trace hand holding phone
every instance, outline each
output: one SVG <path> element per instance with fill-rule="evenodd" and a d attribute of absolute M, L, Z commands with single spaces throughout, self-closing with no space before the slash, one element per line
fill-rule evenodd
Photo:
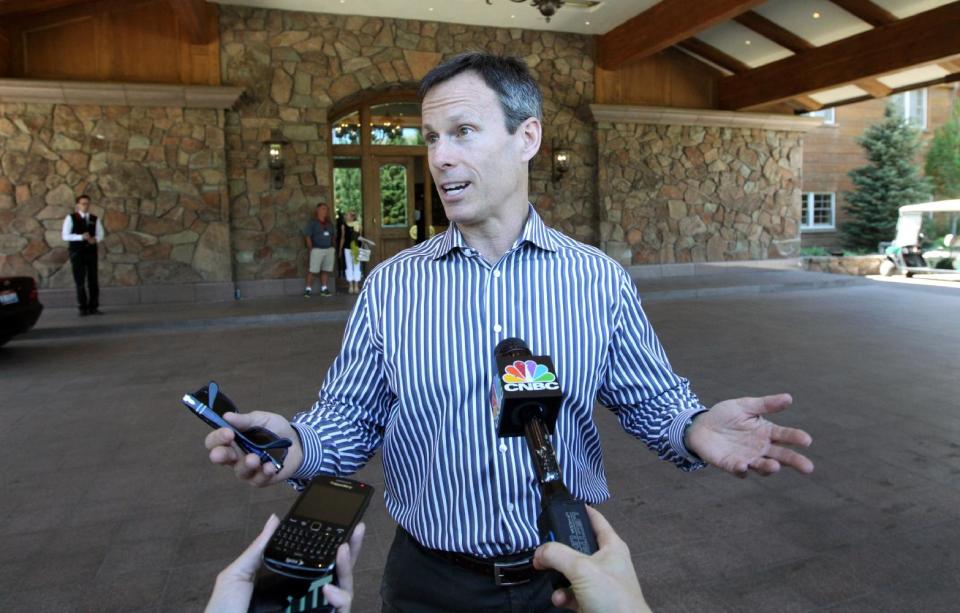
<path fill-rule="evenodd" d="M 374 491 L 373 486 L 349 479 L 324 476 L 318 476 L 312 480 L 284 518 L 268 543 L 263 555 L 264 565 L 275 573 L 301 579 L 315 579 L 333 572 L 339 545 L 348 541 L 366 509 Z"/>
<path fill-rule="evenodd" d="M 192 394 L 184 394 L 182 401 L 192 412 L 214 429 L 225 428 L 234 431 L 234 441 L 244 453 L 257 455 L 262 463 L 271 463 L 278 473 L 283 467 L 283 463 L 292 444 L 291 439 L 280 437 L 265 428 L 255 427 L 241 431 L 223 418 L 224 414 L 229 412 L 238 413 L 237 408 L 229 398 L 221 392 L 217 383 L 212 381 Z"/>

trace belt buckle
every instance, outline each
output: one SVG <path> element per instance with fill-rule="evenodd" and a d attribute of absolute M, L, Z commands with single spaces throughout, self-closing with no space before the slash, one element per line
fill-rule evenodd
<path fill-rule="evenodd" d="M 521 560 L 505 563 L 494 562 L 494 577 L 496 586 L 511 586 L 524 584 L 530 581 L 530 577 L 515 580 L 511 580 L 504 575 L 504 570 L 508 571 L 514 568 L 523 566 L 529 564 L 531 560 Z"/>

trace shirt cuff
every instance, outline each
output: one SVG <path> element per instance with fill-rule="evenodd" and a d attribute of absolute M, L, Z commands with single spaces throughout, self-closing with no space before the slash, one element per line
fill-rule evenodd
<path fill-rule="evenodd" d="M 708 409 L 700 407 L 693 409 L 686 409 L 677 414 L 671 423 L 668 429 L 668 440 L 671 447 L 674 451 L 688 462 L 703 466 L 705 462 L 688 449 L 685 444 L 685 433 L 695 417 L 701 413 L 706 412 Z"/>
<path fill-rule="evenodd" d="M 321 439 L 318 433 L 307 425 L 296 423 L 290 423 L 299 436 L 303 455 L 303 460 L 299 468 L 289 479 L 290 483 L 301 489 L 311 479 L 320 473 L 323 456 Z"/>

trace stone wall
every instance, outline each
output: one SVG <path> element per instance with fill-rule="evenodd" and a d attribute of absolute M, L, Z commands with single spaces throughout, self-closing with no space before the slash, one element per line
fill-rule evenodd
<path fill-rule="evenodd" d="M 634 264 L 732 261 L 796 256 L 799 252 L 799 227 L 801 187 L 802 142 L 799 132 L 693 125 L 656 125 L 600 122 L 597 129 L 601 248 L 626 265 Z"/>
<path fill-rule="evenodd" d="M 230 281 L 231 275 L 224 146 L 224 115 L 222 111 L 118 106 L 81 106 L 17 103 L 0 105 L 0 273 L 33 275 L 43 288 L 68 288 L 74 285 L 61 232 L 63 217 L 74 210 L 75 197 L 84 192 L 92 197 L 92 211 L 101 218 L 107 235 L 100 248 L 100 279 L 103 286 L 130 286 L 201 281 Z"/>
<path fill-rule="evenodd" d="M 804 270 L 858 276 L 875 275 L 879 274 L 881 264 L 886 258 L 882 255 L 868 255 L 866 256 L 806 256 L 802 258 L 802 266 Z"/>
<path fill-rule="evenodd" d="M 548 222 L 585 242 L 596 243 L 595 151 L 588 105 L 593 97 L 593 40 L 586 36 L 430 22 L 255 9 L 223 5 L 221 9 L 222 83 L 246 87 L 248 95 L 237 113 L 229 113 L 226 125 L 229 183 L 238 281 L 299 276 L 307 263 L 300 231 L 318 198 L 330 199 L 329 110 L 336 104 L 393 89 L 415 90 L 420 77 L 440 60 L 466 50 L 479 49 L 526 58 L 545 94 L 545 147 L 534 163 L 531 180 L 531 199 Z M 289 140 L 286 182 L 282 190 L 271 190 L 263 142 L 276 132 Z M 556 140 L 573 151 L 574 166 L 560 184 L 552 183 L 549 149 Z"/>

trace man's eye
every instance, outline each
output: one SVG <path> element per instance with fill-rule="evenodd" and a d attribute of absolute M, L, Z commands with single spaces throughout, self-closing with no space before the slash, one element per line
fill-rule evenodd
<path fill-rule="evenodd" d="M 458 135 L 463 136 L 465 136 L 472 132 L 472 128 L 465 126 L 463 126 L 458 129 Z"/>

